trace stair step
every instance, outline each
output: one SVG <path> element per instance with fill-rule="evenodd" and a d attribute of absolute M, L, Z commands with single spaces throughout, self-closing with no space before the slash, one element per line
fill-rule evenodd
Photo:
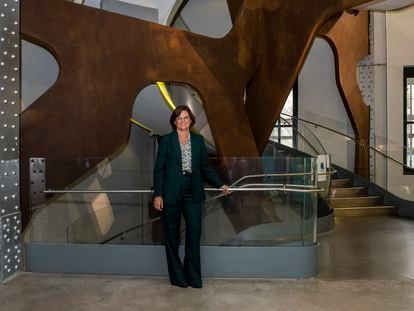
<path fill-rule="evenodd" d="M 381 200 L 382 198 L 378 196 L 359 196 L 355 197 L 333 198 L 331 198 L 331 206 L 334 208 L 340 208 L 355 207 L 376 206 L 381 204 Z"/>
<path fill-rule="evenodd" d="M 337 188 L 352 187 L 353 185 L 352 180 L 350 179 L 332 179 L 331 182 L 331 188 Z"/>
<path fill-rule="evenodd" d="M 395 212 L 395 206 L 388 206 L 382 205 L 384 206 L 379 206 L 357 207 L 349 207 L 339 208 L 334 210 L 335 216 L 335 217 L 350 216 L 386 216 L 393 215 Z"/>
<path fill-rule="evenodd" d="M 346 187 L 344 188 L 332 188 L 332 198 L 340 198 L 357 196 L 366 195 L 367 193 L 367 189 L 364 187 Z"/>

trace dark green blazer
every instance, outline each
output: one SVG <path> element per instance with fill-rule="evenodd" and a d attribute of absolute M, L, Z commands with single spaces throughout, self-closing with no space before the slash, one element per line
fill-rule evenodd
<path fill-rule="evenodd" d="M 156 162 L 154 169 L 154 196 L 162 196 L 165 203 L 170 204 L 176 203 L 179 194 L 180 180 L 182 173 L 182 159 L 178 136 L 178 132 L 174 131 L 165 135 L 161 139 L 158 150 Z M 204 139 L 201 135 L 190 133 L 192 162 L 192 172 L 191 176 L 192 180 L 193 197 L 195 201 L 200 202 L 205 199 L 203 180 L 205 180 L 212 185 L 219 188 L 224 184 L 217 175 L 209 163 L 206 149 Z"/>

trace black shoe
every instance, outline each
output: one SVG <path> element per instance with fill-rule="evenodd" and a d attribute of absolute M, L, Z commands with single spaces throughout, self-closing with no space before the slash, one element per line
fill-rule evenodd
<path fill-rule="evenodd" d="M 171 283 L 172 285 L 177 286 L 183 288 L 188 288 L 188 284 L 185 282 L 183 283 Z"/>
<path fill-rule="evenodd" d="M 199 284 L 193 284 L 189 283 L 189 286 L 193 288 L 202 288 L 202 284 L 201 283 Z"/>

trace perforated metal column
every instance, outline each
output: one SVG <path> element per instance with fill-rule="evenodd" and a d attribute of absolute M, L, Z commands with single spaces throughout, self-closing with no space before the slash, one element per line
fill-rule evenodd
<path fill-rule="evenodd" d="M 370 146 L 375 146 L 375 137 L 373 129 L 375 120 L 374 115 L 374 100 L 375 102 L 374 93 L 374 58 L 372 54 L 371 54 L 366 57 L 362 59 L 358 66 L 358 80 L 361 91 L 365 102 L 370 108 Z M 369 170 L 370 180 L 374 180 L 375 174 L 375 153 L 374 155 L 371 149 L 369 152 L 370 155 L 369 160 Z M 369 33 L 369 37 L 370 51 L 373 51 L 373 28 L 372 19 L 370 16 Z"/>
<path fill-rule="evenodd" d="M 21 266 L 21 224 L 19 186 L 19 144 L 20 80 L 19 76 L 20 68 L 19 15 L 20 0 L 2 0 L 0 3 L 0 279 L 1 281 L 19 271 Z"/>

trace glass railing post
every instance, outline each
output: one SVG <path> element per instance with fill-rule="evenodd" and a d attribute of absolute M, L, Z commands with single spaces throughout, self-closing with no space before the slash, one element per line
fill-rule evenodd
<path fill-rule="evenodd" d="M 301 220 L 302 218 L 301 227 L 301 236 L 302 246 L 306 245 L 305 244 L 305 230 L 306 212 L 307 198 L 307 194 L 305 193 L 302 194 L 303 199 L 302 210 L 302 215 Z M 302 173 L 304 173 L 305 174 L 307 166 L 307 160 L 305 157 L 303 160 L 303 168 Z M 304 175 L 303 178 L 303 183 L 304 189 L 308 182 L 307 181 L 308 176 Z"/>
<path fill-rule="evenodd" d="M 311 208 L 313 208 L 312 214 L 313 228 L 313 233 L 312 242 L 315 244 L 317 241 L 317 220 L 318 200 L 318 194 L 316 193 L 311 193 L 312 203 Z M 311 160 L 310 158 L 311 164 L 313 168 L 313 174 L 314 186 L 318 188 L 318 185 L 317 164 L 314 158 L 312 158 Z M 326 183 L 325 187 L 330 184 L 330 175 L 328 174 L 326 179 Z M 326 194 L 326 190 L 324 193 Z M 326 162 L 325 165 L 327 164 Z"/>
<path fill-rule="evenodd" d="M 145 203 L 144 202 L 144 195 L 142 194 L 140 194 L 141 202 L 141 221 L 138 221 L 138 222 L 141 226 L 141 244 L 144 244 L 144 235 L 145 229 L 143 225 L 144 221 L 144 208 L 146 208 L 147 207 Z"/>

